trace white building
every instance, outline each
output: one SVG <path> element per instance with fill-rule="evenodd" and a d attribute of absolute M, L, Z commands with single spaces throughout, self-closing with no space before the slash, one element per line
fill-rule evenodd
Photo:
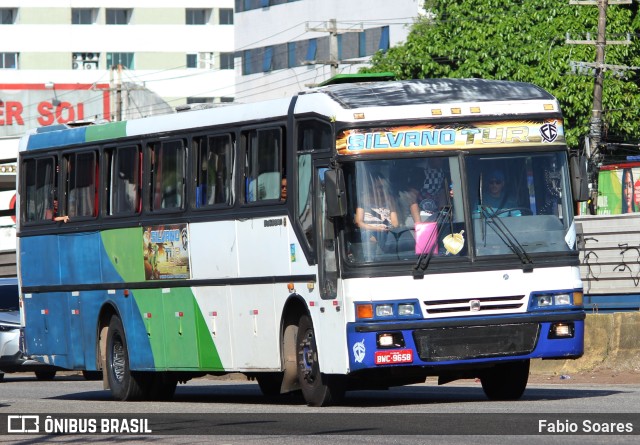
<path fill-rule="evenodd" d="M 0 136 L 21 135 L 28 127 L 51 124 L 49 116 L 42 119 L 42 107 L 55 116 L 57 103 L 67 102 L 74 106 L 80 101 L 87 108 L 87 95 L 68 101 L 75 94 L 72 85 L 95 86 L 97 97 L 93 100 L 101 103 L 101 118 L 113 120 L 119 112 L 121 118 L 152 114 L 154 109 L 149 97 L 141 97 L 140 90 L 148 90 L 163 99 L 171 109 L 186 102 L 219 102 L 233 100 L 235 78 L 234 67 L 233 0 L 184 0 L 178 3 L 165 0 L 0 0 L 0 101 L 13 103 L 12 107 L 0 109 L 0 126 L 5 127 Z M 64 121 L 82 114 L 78 108 L 61 109 Z M 105 89 L 111 92 L 107 110 L 103 96 Z M 85 111 L 85 118 L 94 118 L 96 113 Z M 120 84 L 121 95 L 116 96 Z"/>
<path fill-rule="evenodd" d="M 355 73 L 379 49 L 385 50 L 405 40 L 412 24 L 423 10 L 423 0 L 235 0 L 235 5 L 236 97 L 237 101 L 248 102 L 291 95 L 330 78 L 334 74 Z"/>

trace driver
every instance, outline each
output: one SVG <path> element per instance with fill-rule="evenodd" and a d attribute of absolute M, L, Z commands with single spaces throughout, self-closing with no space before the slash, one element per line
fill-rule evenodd
<path fill-rule="evenodd" d="M 498 170 L 493 170 L 490 174 L 486 176 L 487 179 L 482 202 L 483 207 L 492 214 L 502 217 L 507 216 L 521 216 L 521 211 L 514 209 L 518 207 L 517 203 L 509 195 L 506 185 L 505 177 L 502 171 Z M 505 211 L 508 209 L 513 209 L 515 210 Z"/>

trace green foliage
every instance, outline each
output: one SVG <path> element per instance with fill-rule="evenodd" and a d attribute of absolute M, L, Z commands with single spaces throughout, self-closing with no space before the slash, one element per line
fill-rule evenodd
<path fill-rule="evenodd" d="M 571 39 L 584 40 L 588 32 L 594 40 L 597 34 L 598 10 L 596 6 L 570 5 L 568 0 L 427 0 L 424 5 L 427 13 L 414 24 L 405 43 L 373 57 L 372 67 L 361 71 L 369 72 L 392 71 L 400 79 L 429 78 L 479 78 L 521 81 L 533 83 L 554 94 L 560 103 L 564 113 L 568 145 L 577 149 L 581 140 L 589 131 L 589 124 L 592 113 L 594 78 L 593 74 L 579 72 L 571 62 L 595 62 L 596 45 L 565 44 L 567 33 Z M 618 72 L 607 70 L 604 77 L 603 99 L 605 134 L 609 139 L 624 140 L 640 140 L 640 121 L 636 113 L 640 109 L 639 78 L 638 71 L 629 70 Z M 607 11 L 607 40 L 625 40 L 628 32 L 632 38 L 632 45 L 606 45 L 606 64 L 640 67 L 640 45 L 635 38 L 640 25 L 639 3 L 624 6 L 610 5 Z"/>

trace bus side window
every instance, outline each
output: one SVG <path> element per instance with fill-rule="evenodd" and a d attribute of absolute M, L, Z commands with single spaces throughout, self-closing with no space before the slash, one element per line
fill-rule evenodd
<path fill-rule="evenodd" d="M 224 204 L 228 205 L 232 204 L 232 195 L 231 191 L 232 177 L 233 144 L 232 139 L 229 135 L 193 138 L 194 151 L 197 155 L 196 182 L 196 207 Z"/>
<path fill-rule="evenodd" d="M 281 185 L 284 169 L 282 139 L 282 133 L 280 128 L 246 132 L 244 135 L 246 153 L 245 164 L 245 202 L 255 202 L 265 200 L 280 200 Z"/>
<path fill-rule="evenodd" d="M 107 214 L 112 215 L 130 214 L 139 212 L 141 205 L 140 195 L 141 185 L 140 151 L 137 146 L 129 146 L 125 147 L 120 147 L 105 152 L 107 157 L 108 169 L 107 173 L 108 177 Z"/>
<path fill-rule="evenodd" d="M 178 209 L 183 207 L 184 200 L 185 182 L 185 155 L 184 144 L 182 140 L 176 140 L 159 143 L 150 144 L 151 174 L 151 210 L 155 211 L 163 209 Z"/>
<path fill-rule="evenodd" d="M 97 153 L 93 151 L 81 153 L 72 153 L 65 155 L 65 188 L 66 204 L 65 202 L 66 215 L 71 218 L 78 217 L 92 217 L 97 216 L 97 170 L 98 166 L 97 159 Z"/>
<path fill-rule="evenodd" d="M 57 198 L 56 189 L 57 173 L 58 167 L 55 158 L 51 157 L 37 159 L 29 159 L 24 162 L 23 167 L 25 172 L 24 177 L 24 192 L 25 190 L 24 204 L 22 208 L 23 221 L 28 222 L 35 222 L 48 220 L 52 220 L 56 215 L 56 204 Z"/>

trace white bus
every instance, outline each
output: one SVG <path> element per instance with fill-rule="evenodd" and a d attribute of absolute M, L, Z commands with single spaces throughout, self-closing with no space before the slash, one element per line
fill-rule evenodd
<path fill-rule="evenodd" d="M 178 383 L 207 374 L 243 373 L 256 380 L 265 395 L 301 391 L 307 403 L 315 407 L 338 402 L 347 390 L 413 384 L 435 375 L 441 384 L 460 378 L 479 378 L 488 399 L 519 399 L 527 384 L 530 358 L 564 359 L 582 356 L 584 311 L 574 222 L 568 152 L 559 105 L 551 95 L 534 85 L 504 81 L 446 79 L 328 84 L 290 98 L 75 128 L 46 128 L 23 137 L 19 152 L 18 247 L 25 352 L 50 365 L 102 375 L 115 400 L 172 398 Z"/>

